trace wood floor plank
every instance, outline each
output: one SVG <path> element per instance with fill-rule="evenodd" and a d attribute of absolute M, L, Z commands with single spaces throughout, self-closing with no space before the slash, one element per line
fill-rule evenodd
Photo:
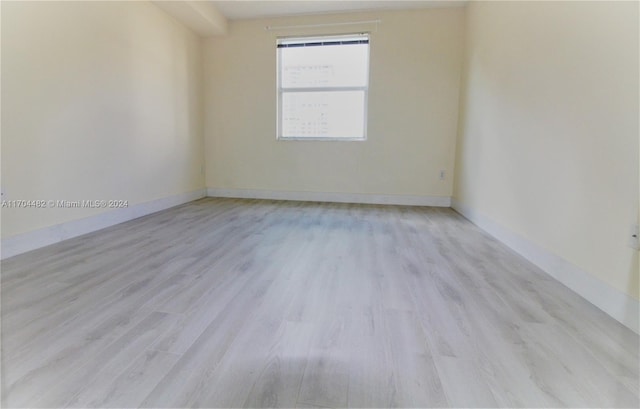
<path fill-rule="evenodd" d="M 214 375 L 220 361 L 237 337 L 238 333 L 257 312 L 266 291 L 272 282 L 267 280 L 256 279 L 248 281 L 244 288 L 216 317 L 205 330 L 181 357 L 177 363 L 143 401 L 143 407 L 189 407 L 203 400 L 217 385 L 211 383 L 210 379 Z"/>
<path fill-rule="evenodd" d="M 76 408 L 107 408 L 138 407 L 149 393 L 169 371 L 179 359 L 179 355 L 153 350 L 148 350 L 139 357 L 121 374 L 111 382 L 91 382 L 65 407 Z"/>
<path fill-rule="evenodd" d="M 639 406 L 639 337 L 450 209 L 435 208 L 207 198 L 2 261 L 0 275 L 2 326 L 2 406 L 12 407 L 615 407 Z"/>
<path fill-rule="evenodd" d="M 333 342 L 328 344 L 319 338 L 316 332 L 316 344 L 312 344 L 308 357 L 298 396 L 298 403 L 330 407 L 346 407 L 348 400 L 349 374 L 350 368 L 349 362 L 351 358 L 349 352 L 344 343 L 344 327 L 349 324 L 345 315 L 335 318 L 333 322 L 328 323 L 332 328 L 323 328 L 332 333 Z"/>
<path fill-rule="evenodd" d="M 527 340 L 527 344 L 532 349 L 538 349 L 540 354 L 552 360 L 558 366 L 557 373 L 565 372 L 565 379 L 570 377 L 582 380 L 572 385 L 585 400 L 585 404 L 602 407 L 640 407 L 640 401 L 637 396 L 609 373 L 591 353 L 573 340 L 559 325 L 544 325 L 530 324 L 520 328 L 523 334 L 523 338 Z"/>
<path fill-rule="evenodd" d="M 497 407 L 499 406 L 494 397 L 490 387 L 483 376 L 483 372 L 478 363 L 464 359 L 448 357 L 440 357 L 437 361 L 438 372 L 441 378 L 443 387 L 449 403 L 452 407 L 484 408 Z"/>
<path fill-rule="evenodd" d="M 156 339 L 171 329 L 178 316 L 159 312 L 154 312 L 130 330 L 97 354 L 91 356 L 55 383 L 47 390 L 43 390 L 43 395 L 36 401 L 26 402 L 36 407 L 64 407 L 69 405 L 78 404 L 77 395 L 89 389 L 91 385 L 105 385 L 114 381 L 129 365 L 140 357 L 155 343 Z"/>
<path fill-rule="evenodd" d="M 257 375 L 242 406 L 251 408 L 274 407 L 296 407 L 298 395 L 307 360 L 314 329 L 312 324 L 287 321 L 284 326 L 281 336 L 276 344 L 272 345 L 269 350 L 262 357 L 258 357 L 257 361 L 263 361 L 254 366 Z"/>
<path fill-rule="evenodd" d="M 351 329 L 349 349 L 351 353 L 349 364 L 349 381 L 348 406 L 368 408 L 378 407 L 385 408 L 394 406 L 398 395 L 397 387 L 398 383 L 396 369 L 392 355 L 392 351 L 382 314 L 374 306 L 354 311 Z"/>
<path fill-rule="evenodd" d="M 392 357 L 396 374 L 396 387 L 397 393 L 393 406 L 402 407 L 444 407 L 450 405 L 445 394 L 439 374 L 435 365 L 434 358 L 421 328 L 413 312 L 389 310 L 385 312 L 387 333 L 390 338 Z"/>

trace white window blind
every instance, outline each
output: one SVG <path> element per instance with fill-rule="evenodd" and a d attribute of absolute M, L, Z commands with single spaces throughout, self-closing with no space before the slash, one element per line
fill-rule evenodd
<path fill-rule="evenodd" d="M 278 139 L 315 139 L 364 140 L 366 136 L 366 123 L 369 68 L 369 36 L 365 34 L 350 35 L 277 39 L 278 79 Z"/>

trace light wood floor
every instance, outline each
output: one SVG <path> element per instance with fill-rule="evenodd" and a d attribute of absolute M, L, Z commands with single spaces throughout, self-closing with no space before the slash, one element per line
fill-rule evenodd
<path fill-rule="evenodd" d="M 639 407 L 639 337 L 484 233 L 450 209 L 240 200 L 205 199 L 2 261 L 2 406 L 55 407 L 422 407 L 564 407 Z"/>

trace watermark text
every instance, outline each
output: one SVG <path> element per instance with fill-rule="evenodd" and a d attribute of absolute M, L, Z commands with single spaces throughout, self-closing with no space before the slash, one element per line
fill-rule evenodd
<path fill-rule="evenodd" d="M 98 209 L 103 208 L 126 208 L 130 205 L 128 200 L 47 200 L 2 200 L 1 204 L 1 208 L 72 208 L 94 208 Z"/>

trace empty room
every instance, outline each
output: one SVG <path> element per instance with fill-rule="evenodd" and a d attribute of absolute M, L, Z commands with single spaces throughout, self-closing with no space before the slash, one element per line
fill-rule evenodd
<path fill-rule="evenodd" d="M 639 5 L 637 1 L 0 1 L 1 199 L 0 404 L 8 408 L 359 408 L 472 407 L 476 408 L 639 407 L 639 194 L 640 188 Z"/>

